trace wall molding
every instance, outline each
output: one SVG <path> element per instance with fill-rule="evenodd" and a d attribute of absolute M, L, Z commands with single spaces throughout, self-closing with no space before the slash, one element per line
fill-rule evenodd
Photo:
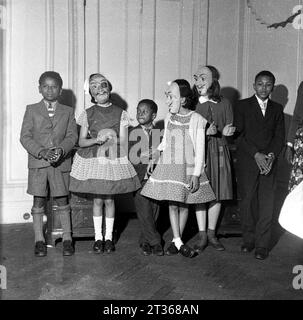
<path fill-rule="evenodd" d="M 54 55 L 55 37 L 54 32 L 55 34 L 54 15 L 54 0 L 46 0 L 45 13 L 46 28 L 45 29 L 45 44 L 46 56 L 45 61 L 46 65 L 45 66 L 45 70 L 54 70 Z"/>

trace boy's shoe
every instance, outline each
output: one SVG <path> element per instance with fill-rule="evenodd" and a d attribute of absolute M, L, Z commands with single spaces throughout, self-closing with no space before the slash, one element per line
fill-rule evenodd
<path fill-rule="evenodd" d="M 113 252 L 114 250 L 115 252 L 115 247 L 113 241 L 111 240 L 106 240 L 105 243 L 104 248 L 104 252 L 109 253 Z"/>
<path fill-rule="evenodd" d="M 93 248 L 93 252 L 97 254 L 101 254 L 99 253 L 104 252 L 104 242 L 102 240 L 98 240 L 94 242 Z"/>
<path fill-rule="evenodd" d="M 178 254 L 179 251 L 173 242 L 171 242 L 169 246 L 167 248 L 165 252 L 166 255 L 174 255 Z"/>
<path fill-rule="evenodd" d="M 47 249 L 46 244 L 42 241 L 38 241 L 35 243 L 35 247 L 34 252 L 36 257 L 42 257 L 47 255 Z"/>
<path fill-rule="evenodd" d="M 75 250 L 73 244 L 71 240 L 67 240 L 63 241 L 63 256 L 70 256 L 74 254 Z"/>
<path fill-rule="evenodd" d="M 151 255 L 152 251 L 151 246 L 150 247 L 149 243 L 145 242 L 143 243 L 142 243 L 140 247 L 142 251 L 142 254 L 146 256 Z"/>
<path fill-rule="evenodd" d="M 163 256 L 164 252 L 163 253 L 163 249 L 160 243 L 158 244 L 157 244 L 153 246 L 152 247 L 152 253 L 155 255 L 159 256 Z"/>

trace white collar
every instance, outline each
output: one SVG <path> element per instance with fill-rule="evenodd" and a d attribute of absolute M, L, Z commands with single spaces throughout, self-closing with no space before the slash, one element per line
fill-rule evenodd
<path fill-rule="evenodd" d="M 267 105 L 269 99 L 268 98 L 265 100 L 264 101 L 262 100 L 255 94 L 255 96 L 257 99 L 258 103 L 261 108 L 264 108 L 264 103 L 267 107 Z"/>
<path fill-rule="evenodd" d="M 111 106 L 113 104 L 110 102 L 106 102 L 105 104 L 101 104 L 97 103 L 98 106 L 106 108 L 107 107 Z"/>
<path fill-rule="evenodd" d="M 199 103 L 203 104 L 204 103 L 208 101 L 215 103 L 217 103 L 217 102 L 213 100 L 208 98 L 209 97 L 201 96 L 199 98 Z"/>

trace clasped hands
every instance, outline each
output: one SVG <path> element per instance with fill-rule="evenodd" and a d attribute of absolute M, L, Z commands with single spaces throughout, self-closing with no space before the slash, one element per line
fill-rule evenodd
<path fill-rule="evenodd" d="M 233 126 L 231 122 L 230 124 L 228 124 L 223 128 L 222 133 L 225 136 L 232 136 L 234 133 L 236 129 L 237 128 Z M 207 135 L 216 135 L 217 133 L 217 128 L 214 122 L 212 122 L 206 132 Z"/>
<path fill-rule="evenodd" d="M 117 141 L 117 137 L 115 131 L 111 130 L 101 130 L 98 134 L 96 139 L 95 137 L 95 143 L 101 145 L 102 145 L 109 141 L 115 142 Z"/>
<path fill-rule="evenodd" d="M 260 152 L 257 152 L 254 157 L 257 164 L 260 170 L 260 174 L 265 175 L 266 175 L 271 171 L 273 163 L 275 158 L 273 154 L 269 154 L 267 155 Z"/>
<path fill-rule="evenodd" d="M 46 148 L 41 150 L 39 154 L 40 157 L 49 162 L 52 164 L 53 164 L 57 163 L 62 156 L 63 155 L 63 151 L 62 148 L 56 147 L 52 147 L 50 148 Z"/>

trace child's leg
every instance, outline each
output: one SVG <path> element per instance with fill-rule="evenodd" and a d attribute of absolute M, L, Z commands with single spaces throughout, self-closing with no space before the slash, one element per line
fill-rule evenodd
<path fill-rule="evenodd" d="M 104 203 L 103 199 L 99 198 L 94 198 L 93 205 L 93 219 L 95 235 L 95 241 L 101 240 L 102 241 L 103 240 L 102 231 L 102 227 L 103 211 L 103 207 Z"/>
<path fill-rule="evenodd" d="M 215 230 L 216 228 L 217 222 L 220 214 L 221 208 L 221 203 L 219 202 L 212 202 L 209 207 L 208 214 L 208 228 L 211 230 Z"/>
<path fill-rule="evenodd" d="M 105 206 L 105 240 L 110 240 L 112 241 L 113 230 L 115 214 L 115 205 L 114 200 L 112 197 L 108 197 L 104 200 Z"/>
<path fill-rule="evenodd" d="M 180 205 L 179 208 L 179 220 L 180 236 L 182 237 L 183 232 L 185 228 L 186 223 L 188 218 L 188 206 L 186 205 Z"/>
<path fill-rule="evenodd" d="M 217 223 L 221 209 L 221 203 L 219 202 L 212 202 L 210 205 L 208 212 L 208 230 L 207 235 L 208 233 L 208 239 L 210 243 L 216 250 L 221 251 L 225 250 L 224 246 L 221 243 L 217 238 L 215 232 L 217 224 Z"/>
<path fill-rule="evenodd" d="M 34 230 L 35 242 L 41 241 L 45 243 L 45 239 L 43 235 L 43 216 L 45 212 L 45 205 L 46 199 L 47 198 L 43 197 L 34 196 L 33 202 L 33 206 L 31 211 L 33 218 L 33 226 Z"/>
<path fill-rule="evenodd" d="M 169 205 L 169 216 L 172 229 L 173 233 L 173 240 L 172 240 L 177 248 L 179 250 L 183 243 L 181 239 L 180 229 L 179 220 L 179 206 L 171 203 Z"/>
<path fill-rule="evenodd" d="M 63 241 L 70 240 L 72 240 L 71 233 L 71 223 L 70 210 L 70 206 L 68 203 L 68 199 L 67 195 L 62 197 L 55 197 L 54 199 L 58 207 L 57 210 L 60 220 L 63 231 Z"/>
<path fill-rule="evenodd" d="M 197 204 L 196 207 L 196 216 L 198 227 L 199 232 L 198 234 L 198 238 L 194 245 L 194 247 L 195 251 L 199 253 L 203 251 L 206 247 L 207 245 L 207 241 L 206 222 L 206 205 L 204 204 Z"/>

